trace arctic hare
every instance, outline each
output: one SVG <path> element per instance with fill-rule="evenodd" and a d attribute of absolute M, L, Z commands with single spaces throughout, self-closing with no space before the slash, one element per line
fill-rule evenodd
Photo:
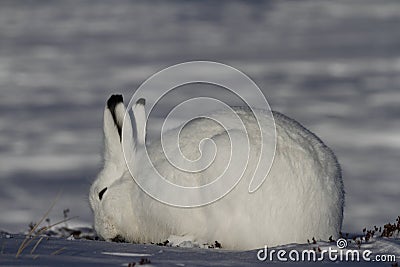
<path fill-rule="evenodd" d="M 181 208 L 167 205 L 154 199 L 141 190 L 129 172 L 123 155 L 121 143 L 122 126 L 125 110 L 122 95 L 112 95 L 108 100 L 104 112 L 104 167 L 91 187 L 89 196 L 91 207 L 94 213 L 94 227 L 99 236 L 106 240 L 122 239 L 129 242 L 154 243 L 166 241 L 170 235 L 193 237 L 196 241 L 212 244 L 217 240 L 225 249 L 252 249 L 298 242 L 303 244 L 308 239 L 327 240 L 330 236 L 337 238 L 342 225 L 344 200 L 344 190 L 340 167 L 334 154 L 319 138 L 295 121 L 277 112 L 273 112 L 275 121 L 277 138 L 275 157 L 267 179 L 256 192 L 249 194 L 248 188 L 251 171 L 245 171 L 243 178 L 233 190 L 223 198 L 211 204 L 195 208 Z M 141 98 L 133 108 L 134 120 L 134 128 L 129 122 L 127 134 L 132 136 L 131 151 L 127 151 L 127 160 L 135 161 L 133 175 L 148 175 L 147 170 L 142 168 L 140 161 L 144 152 L 139 147 L 145 144 L 145 101 Z M 184 126 L 181 136 L 182 153 L 198 153 L 199 131 L 206 137 L 216 140 L 217 145 L 224 146 L 226 141 L 221 135 L 221 127 L 205 119 L 198 119 Z M 156 168 L 175 182 L 179 182 L 183 185 L 190 184 L 190 174 L 177 173 L 163 155 L 160 142 L 147 144 L 149 155 L 153 158 Z M 248 128 L 252 147 L 255 152 L 260 145 L 255 132 L 250 129 L 256 122 L 247 108 L 236 108 L 235 110 Z M 222 168 L 217 166 L 201 173 L 193 174 L 207 182 L 213 171 L 218 171 Z M 255 167 L 250 161 L 249 168 Z M 252 154 L 250 160 L 254 159 Z"/>

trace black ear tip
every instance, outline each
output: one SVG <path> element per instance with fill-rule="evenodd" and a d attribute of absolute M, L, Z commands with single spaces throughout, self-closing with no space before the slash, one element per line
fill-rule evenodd
<path fill-rule="evenodd" d="M 109 99 L 107 101 L 107 105 L 108 109 L 113 110 L 114 110 L 117 104 L 122 103 L 123 103 L 123 96 L 119 94 L 113 94 L 115 95 L 111 95 Z"/>
<path fill-rule="evenodd" d="M 137 100 L 136 104 L 143 105 L 145 105 L 146 101 L 144 98 L 139 98 L 141 99 Z"/>

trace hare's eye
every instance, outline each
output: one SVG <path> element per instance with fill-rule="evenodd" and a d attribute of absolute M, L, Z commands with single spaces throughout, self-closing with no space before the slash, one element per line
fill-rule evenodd
<path fill-rule="evenodd" d="M 98 195 L 100 200 L 102 200 L 104 194 L 107 190 L 107 187 L 106 187 L 100 191 Z"/>

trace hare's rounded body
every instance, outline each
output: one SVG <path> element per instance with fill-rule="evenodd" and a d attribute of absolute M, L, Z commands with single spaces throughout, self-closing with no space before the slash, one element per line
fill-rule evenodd
<path fill-rule="evenodd" d="M 121 155 L 122 151 L 117 129 L 122 121 L 121 114 L 125 110 L 120 100 L 112 96 L 105 111 L 105 167 L 91 187 L 90 200 L 95 217 L 95 229 L 100 236 L 107 240 L 119 237 L 131 242 L 162 242 L 172 235 L 187 235 L 199 242 L 208 243 L 220 242 L 225 249 L 251 249 L 297 242 L 303 243 L 312 238 L 326 240 L 330 237 L 337 237 L 341 228 L 343 216 L 344 193 L 340 167 L 332 151 L 315 135 L 293 120 L 279 113 L 273 112 L 276 128 L 276 148 L 274 160 L 267 178 L 258 190 L 253 193 L 248 192 L 249 185 L 261 145 L 256 121 L 249 110 L 240 108 L 235 110 L 245 125 L 250 139 L 250 153 L 249 164 L 242 178 L 236 187 L 223 198 L 211 204 L 195 208 L 182 208 L 166 205 L 154 199 L 141 190 L 132 178 Z M 203 172 L 188 176 L 176 170 L 165 158 L 158 141 L 147 146 L 150 157 L 161 174 L 172 182 L 182 185 L 198 185 L 207 183 L 224 169 L 226 160 L 224 153 L 218 154 L 212 166 Z M 179 139 L 181 152 L 189 159 L 199 158 L 198 143 L 205 138 L 212 138 L 218 149 L 230 146 L 221 126 L 206 119 L 196 119 L 184 127 Z M 145 176 L 151 172 L 145 168 L 140 169 L 143 151 L 136 146 L 134 155 L 127 157 L 139 167 L 132 174 Z M 172 144 L 167 133 L 164 144 Z M 271 133 L 265 132 L 264 138 L 273 137 Z M 134 113 L 137 127 L 141 122 Z M 217 113 L 215 117 L 224 116 L 224 113 Z M 137 129 L 138 137 L 144 133 Z M 261 116 L 267 112 L 257 111 Z"/>

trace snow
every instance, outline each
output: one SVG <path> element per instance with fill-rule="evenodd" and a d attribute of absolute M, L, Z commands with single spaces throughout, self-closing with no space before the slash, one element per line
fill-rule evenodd
<path fill-rule="evenodd" d="M 2 247 L 0 254 L 0 266 L 25 266 L 29 265 L 40 266 L 57 266 L 61 265 L 88 266 L 126 266 L 130 263 L 136 263 L 136 265 L 147 262 L 146 266 L 252 266 L 256 265 L 263 266 L 272 262 L 268 258 L 264 261 L 259 260 L 257 255 L 263 256 L 264 249 L 247 251 L 232 251 L 220 249 L 213 249 L 190 247 L 162 246 L 150 244 L 135 244 L 82 240 L 68 240 L 64 238 L 57 238 L 49 237 L 42 240 L 35 250 L 31 253 L 32 249 L 37 241 L 32 242 L 17 259 L 14 254 L 24 239 L 24 235 L 13 235 L 8 238 L 1 234 Z M 396 261 L 400 260 L 400 239 L 379 237 L 362 244 L 360 250 L 354 241 L 349 240 L 349 246 L 342 251 L 343 259 L 346 259 L 345 254 L 347 250 L 355 250 L 360 251 L 360 261 L 351 261 L 345 263 L 349 266 L 370 266 L 373 260 L 374 266 L 389 266 L 394 262 L 375 262 L 376 255 L 397 255 Z M 317 257 L 315 262 L 301 261 L 279 261 L 275 253 L 272 263 L 276 266 L 306 266 L 319 264 L 323 262 L 324 266 L 336 266 L 344 262 L 339 260 L 340 254 L 335 242 L 331 243 L 323 242 L 318 242 L 314 244 L 291 244 L 274 248 L 268 248 L 267 251 L 277 250 L 285 250 L 287 259 L 290 252 L 295 250 L 300 253 L 304 250 L 333 250 L 337 250 L 337 261 L 331 261 L 328 256 L 324 256 L 324 260 L 320 261 L 321 253 L 316 253 Z M 371 250 L 371 254 L 365 254 L 368 261 L 364 260 L 362 256 L 365 250 Z"/>
<path fill-rule="evenodd" d="M 250 76 L 262 89 L 273 108 L 297 120 L 314 132 L 333 149 L 342 165 L 346 192 L 346 202 L 343 231 L 358 233 L 363 227 L 384 224 L 398 216 L 399 191 L 398 160 L 400 156 L 400 115 L 398 107 L 400 102 L 400 32 L 398 28 L 400 20 L 400 4 L 397 0 L 301 1 L 257 1 L 248 3 L 241 1 L 198 2 L 188 1 L 158 2 L 155 6 L 145 2 L 122 1 L 117 5 L 108 1 L 87 0 L 76 3 L 68 1 L 47 2 L 5 1 L 0 2 L 0 158 L 0 228 L 12 233 L 27 230 L 29 222 L 38 220 L 61 189 L 63 193 L 50 217 L 53 222 L 63 217 L 62 211 L 68 207 L 73 215 L 79 215 L 76 224 L 91 226 L 92 217 L 87 198 L 89 187 L 100 166 L 102 111 L 106 100 L 111 93 L 122 92 L 128 99 L 141 82 L 154 73 L 170 65 L 190 60 L 203 59 L 223 62 L 239 69 Z M 136 253 L 154 253 L 145 250 L 143 245 L 117 244 L 76 240 L 71 241 L 51 239 L 44 245 L 41 259 L 46 265 L 64 260 L 71 262 L 84 262 L 86 256 L 89 262 L 106 265 L 113 262 L 124 264 L 128 262 L 105 254 L 94 259 L 90 250 L 97 251 L 122 252 L 131 249 Z M 233 253 L 210 250 L 210 259 L 223 258 L 219 265 L 254 259 L 254 253 L 246 252 Z M 195 255 L 202 258 L 197 261 L 210 264 L 203 250 L 194 254 L 191 249 L 165 248 L 172 253 L 164 257 Z M 1 240 L 13 253 L 22 236 Z M 7 259 L 8 264 L 37 263 L 21 261 L 8 261 L 10 256 L 0 255 L 0 261 Z M 68 247 L 62 255 L 49 256 L 56 248 Z M 398 246 L 399 241 L 387 241 Z"/>

